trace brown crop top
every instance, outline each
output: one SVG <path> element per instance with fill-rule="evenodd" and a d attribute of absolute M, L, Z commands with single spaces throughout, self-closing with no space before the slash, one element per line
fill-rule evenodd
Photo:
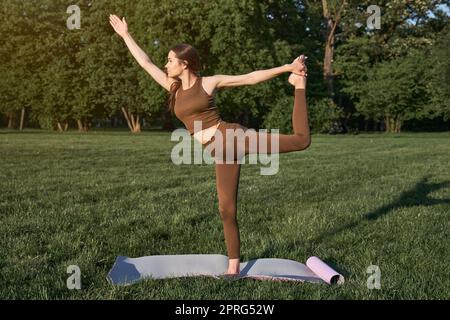
<path fill-rule="evenodd" d="M 182 121 L 192 136 L 194 133 L 194 121 L 201 121 L 202 123 L 200 130 L 204 130 L 217 124 L 222 121 L 217 111 L 214 99 L 214 93 L 210 97 L 203 88 L 202 83 L 202 77 L 198 77 L 196 81 L 192 87 L 184 91 L 181 85 L 177 91 L 174 108 L 174 112 L 177 118 Z"/>

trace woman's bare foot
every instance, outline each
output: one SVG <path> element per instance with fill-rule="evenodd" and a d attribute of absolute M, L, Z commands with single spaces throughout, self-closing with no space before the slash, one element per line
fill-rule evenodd
<path fill-rule="evenodd" d="M 295 89 L 305 89 L 306 87 L 307 67 L 305 64 L 305 62 L 307 58 L 306 56 L 302 54 L 294 60 L 294 63 L 301 64 L 299 65 L 304 67 L 299 69 L 301 70 L 299 74 L 293 73 L 290 76 L 288 80 L 294 87 L 295 85 Z"/>
<path fill-rule="evenodd" d="M 305 89 L 306 87 L 306 75 L 304 76 L 299 75 L 292 73 L 289 77 L 288 82 L 294 86 L 295 86 L 295 89 Z"/>
<path fill-rule="evenodd" d="M 240 258 L 235 258 L 237 259 L 229 259 L 228 269 L 225 275 L 239 275 L 240 273 Z"/>

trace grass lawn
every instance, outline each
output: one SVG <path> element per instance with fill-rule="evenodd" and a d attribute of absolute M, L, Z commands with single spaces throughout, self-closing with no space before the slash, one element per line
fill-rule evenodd
<path fill-rule="evenodd" d="M 314 254 L 332 265 L 346 277 L 345 285 L 337 287 L 306 283 L 261 281 L 246 279 L 235 281 L 195 278 L 148 280 L 126 287 L 111 286 L 105 278 L 118 255 L 133 257 L 168 254 L 226 254 L 222 225 L 218 210 L 213 164 L 174 165 L 169 157 L 174 144 L 167 132 L 145 132 L 136 136 L 126 132 L 55 133 L 30 129 L 23 132 L 0 130 L 0 299 L 19 299 L 450 299 L 449 263 L 450 259 L 450 133 L 365 134 L 341 136 L 313 135 L 311 147 L 305 151 L 280 155 L 279 173 L 262 177 L 259 164 L 243 164 L 239 188 L 238 217 L 241 235 L 241 261 L 259 258 L 284 258 L 303 262 Z M 82 290 L 67 290 L 68 265 L 78 265 L 81 271 Z M 377 264 L 381 271 L 381 290 L 368 290 L 367 285 L 367 267 Z"/>

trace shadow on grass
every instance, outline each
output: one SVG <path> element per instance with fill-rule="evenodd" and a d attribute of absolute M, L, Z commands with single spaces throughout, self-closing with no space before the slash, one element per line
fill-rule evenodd
<path fill-rule="evenodd" d="M 343 225 L 327 231 L 310 240 L 303 242 L 301 240 L 298 242 L 285 243 L 278 245 L 270 244 L 259 256 L 264 257 L 272 256 L 278 252 L 284 252 L 287 250 L 294 252 L 298 250 L 299 245 L 302 246 L 304 251 L 312 253 L 317 245 L 322 242 L 337 235 L 342 232 L 357 227 L 362 223 L 367 222 L 372 222 L 392 212 L 398 208 L 420 206 L 432 206 L 442 204 L 450 204 L 450 199 L 435 199 L 430 197 L 429 194 L 439 189 L 450 187 L 450 181 L 435 183 L 428 183 L 429 176 L 425 176 L 411 189 L 404 192 L 394 201 L 375 210 L 364 214 L 362 218 L 357 221 L 349 223 Z M 348 271 L 337 263 L 332 257 L 320 257 L 336 270 L 342 273 L 346 278 L 348 275 Z"/>
<path fill-rule="evenodd" d="M 367 213 L 358 221 L 350 223 L 344 225 L 326 232 L 310 241 L 314 243 L 321 242 L 328 238 L 332 237 L 346 230 L 357 227 L 361 222 L 368 221 L 374 221 L 384 216 L 398 208 L 412 207 L 417 206 L 431 206 L 441 204 L 450 204 L 450 199 L 435 199 L 428 196 L 430 193 L 450 186 L 450 181 L 438 183 L 428 183 L 429 176 L 425 176 L 411 189 L 404 192 L 394 201 L 375 210 Z"/>

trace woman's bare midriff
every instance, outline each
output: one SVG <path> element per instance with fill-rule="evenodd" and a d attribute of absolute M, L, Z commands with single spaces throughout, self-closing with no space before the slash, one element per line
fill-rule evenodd
<path fill-rule="evenodd" d="M 214 135 L 221 122 L 220 122 L 215 125 L 211 127 L 204 129 L 193 134 L 194 138 L 202 144 L 205 144 L 211 140 L 211 139 Z"/>

